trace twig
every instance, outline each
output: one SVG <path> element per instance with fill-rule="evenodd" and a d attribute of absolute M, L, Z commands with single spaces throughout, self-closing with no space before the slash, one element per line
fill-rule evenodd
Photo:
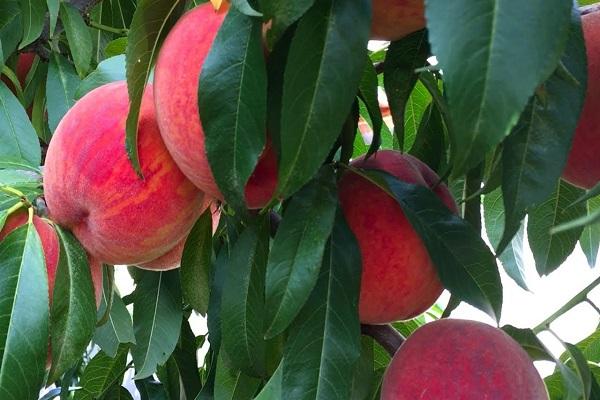
<path fill-rule="evenodd" d="M 536 334 L 549 329 L 550 324 L 565 313 L 586 300 L 588 295 L 594 288 L 600 284 L 600 277 L 594 280 L 591 284 L 586 287 L 567 302 L 554 313 L 536 326 L 533 330 Z"/>
<path fill-rule="evenodd" d="M 375 340 L 392 356 L 394 355 L 400 346 L 406 339 L 390 325 L 361 325 L 361 333 L 371 337 Z"/>

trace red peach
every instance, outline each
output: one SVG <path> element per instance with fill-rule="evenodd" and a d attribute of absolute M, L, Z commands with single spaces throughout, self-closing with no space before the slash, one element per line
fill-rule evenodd
<path fill-rule="evenodd" d="M 447 399 L 477 400 L 486 399 L 519 400 L 547 400 L 548 396 L 544 384 L 527 353 L 509 336 L 501 330 L 479 322 L 463 320 L 445 319 L 427 324 L 415 331 L 397 351 L 385 374 L 382 387 L 382 400 Z"/>
<path fill-rule="evenodd" d="M 162 256 L 185 237 L 205 207 L 205 196 L 179 170 L 162 141 L 156 121 L 151 86 L 145 91 L 140 111 L 138 130 L 138 151 L 143 179 L 136 174 L 125 150 L 125 125 L 129 107 L 129 99 L 125 82 L 114 82 L 95 89 L 82 98 L 69 110 L 56 129 L 48 149 L 44 174 L 44 190 L 49 213 L 56 222 L 70 229 L 93 257 L 107 264 L 137 264 L 147 262 Z"/>
<path fill-rule="evenodd" d="M 600 182 L 600 144 L 600 118 L 597 111 L 600 106 L 600 82 L 594 78 L 600 75 L 600 37 L 600 12 L 595 12 L 582 16 L 582 25 L 587 51 L 587 63 L 589 79 L 587 85 L 584 107 L 580 116 L 566 166 L 563 172 L 563 179 L 574 185 L 588 189 Z"/>
<path fill-rule="evenodd" d="M 421 239 L 404 214 L 399 204 L 384 191 L 364 178 L 349 171 L 342 178 L 339 185 L 339 197 L 345 217 L 358 242 L 362 258 L 362 274 L 359 307 L 360 319 L 362 323 L 377 324 L 409 319 L 423 312 L 433 304 L 443 290 L 435 268 Z M 458 209 L 451 194 L 445 185 L 439 182 L 439 177 L 425 164 L 411 155 L 389 150 L 383 150 L 378 152 L 367 160 L 362 157 L 352 162 L 353 167 L 384 170 L 402 181 L 431 188 L 434 192 L 452 212 L 457 213 Z"/>
<path fill-rule="evenodd" d="M 209 2 L 195 8 L 184 15 L 170 31 L 160 51 L 155 69 L 154 90 L 158 123 L 166 145 L 178 165 L 186 176 L 199 188 L 212 197 L 223 200 L 223 196 L 217 186 L 206 156 L 204 140 L 204 133 L 200 120 L 197 95 L 201 69 L 226 14 L 226 7 L 217 12 Z M 247 182 L 245 190 L 246 203 L 249 208 L 261 208 L 269 202 L 277 186 L 277 158 L 268 140 L 254 172 Z"/>
<path fill-rule="evenodd" d="M 424 0 L 372 0 L 372 14 L 371 39 L 394 41 L 403 38 L 409 34 L 425 28 L 424 4 Z"/>
<path fill-rule="evenodd" d="M 33 216 L 33 224 L 39 236 L 42 245 L 48 278 L 49 300 L 52 304 L 53 292 L 60 251 L 58 236 L 50 223 L 46 220 L 37 216 Z M 0 242 L 13 231 L 28 222 L 28 212 L 19 211 L 10 215 L 0 233 Z M 94 260 L 88 254 L 88 260 L 95 292 L 96 305 L 99 306 L 102 292 L 102 264 Z"/>
<path fill-rule="evenodd" d="M 20 83 L 21 87 L 25 86 L 27 76 L 35 58 L 35 53 L 31 52 L 23 53 L 18 55 L 16 68 L 15 73 Z M 14 92 L 15 88 L 11 80 L 5 76 L 1 76 L 0 78 L 7 86 L 10 90 Z"/>

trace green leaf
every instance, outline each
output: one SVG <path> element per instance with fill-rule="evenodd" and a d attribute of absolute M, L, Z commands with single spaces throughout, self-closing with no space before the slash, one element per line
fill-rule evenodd
<path fill-rule="evenodd" d="M 375 378 L 374 367 L 374 346 L 373 339 L 366 336 L 361 336 L 361 356 L 355 368 L 352 384 L 350 400 L 368 400 L 371 393 L 371 389 L 374 383 Z"/>
<path fill-rule="evenodd" d="M 95 355 L 86 367 L 81 376 L 80 383 L 82 389 L 75 392 L 74 400 L 91 400 L 101 398 L 110 388 L 119 383 L 127 369 L 127 357 L 129 346 L 125 345 L 120 345 L 117 353 L 114 358 L 109 356 L 102 351 Z M 110 396 L 106 398 L 112 399 Z"/>
<path fill-rule="evenodd" d="M 131 316 L 121 298 L 115 290 L 112 294 L 112 302 L 107 322 L 102 325 L 97 327 L 92 341 L 97 344 L 109 357 L 115 357 L 120 344 L 130 343 L 135 345 L 135 338 Z M 111 293 L 107 293 L 109 286 L 108 279 L 105 277 L 103 281 L 104 288 L 103 289 L 101 305 L 97 315 L 103 316 L 106 311 L 107 303 Z"/>
<path fill-rule="evenodd" d="M 468 0 L 448 1 L 430 1 L 426 1 L 426 17 L 432 51 L 436 55 L 443 73 L 452 123 L 453 164 L 455 177 L 461 175 L 481 161 L 486 153 L 505 138 L 517 121 L 528 100 L 540 83 L 546 80 L 556 67 L 565 47 L 569 31 L 570 14 L 573 3 L 569 0 L 534 0 L 522 2 L 508 2 L 497 0 L 489 0 L 474 2 Z"/>
<path fill-rule="evenodd" d="M 418 80 L 418 76 L 415 72 L 416 69 L 427 65 L 427 59 L 430 53 L 429 44 L 427 38 L 427 32 L 423 30 L 412 34 L 401 40 L 392 43 L 388 49 L 385 60 L 384 67 L 384 86 L 386 91 L 394 125 L 394 132 L 399 144 L 405 143 L 405 114 L 411 94 Z"/>
<path fill-rule="evenodd" d="M 79 99 L 92 90 L 105 84 L 112 82 L 126 79 L 125 66 L 125 56 L 123 55 L 112 57 L 101 62 L 94 71 L 89 74 L 85 79 L 81 81 L 74 94 L 74 99 Z"/>
<path fill-rule="evenodd" d="M 46 0 L 48 10 L 49 18 L 49 37 L 53 37 L 57 22 L 59 14 L 60 0 Z"/>
<path fill-rule="evenodd" d="M 48 340 L 48 283 L 41 241 L 32 223 L 15 230 L 0 243 L 0 397 L 8 399 L 22 400 L 37 399 L 44 379 Z"/>
<path fill-rule="evenodd" d="M 156 373 L 158 378 L 163 385 L 164 390 L 170 400 L 177 400 L 182 398 L 181 386 L 180 381 L 180 374 L 174 359 L 172 355 L 164 365 L 159 366 Z"/>
<path fill-rule="evenodd" d="M 570 354 L 573 365 L 581 386 L 583 396 L 583 400 L 591 399 L 590 395 L 591 387 L 591 373 L 587 361 L 584 357 L 580 350 L 575 346 L 569 343 L 565 343 L 567 350 Z"/>
<path fill-rule="evenodd" d="M 372 140 L 367 154 L 367 158 L 374 154 L 379 148 L 381 144 L 381 131 L 383 123 L 383 119 L 380 108 L 378 94 L 378 80 L 376 71 L 370 57 L 366 56 L 365 59 L 365 64 L 361 80 L 359 86 L 359 96 L 365 105 L 369 115 L 373 133 Z"/>
<path fill-rule="evenodd" d="M 384 180 L 385 184 L 396 199 L 411 224 L 421 238 L 436 268 L 442 284 L 453 294 L 462 300 L 485 312 L 493 318 L 499 321 L 502 304 L 502 285 L 494 256 L 478 234 L 469 223 L 452 213 L 430 189 L 420 186 L 402 182 L 387 174 L 370 172 L 368 176 Z"/>
<path fill-rule="evenodd" d="M 242 233 L 232 249 L 227 266 L 226 276 L 223 288 L 221 308 L 221 316 L 223 347 L 228 355 L 233 368 L 251 376 L 263 376 L 265 372 L 265 355 L 264 327 L 265 304 L 264 299 L 265 293 L 265 274 L 269 244 L 269 235 L 265 218 L 259 218 Z"/>
<path fill-rule="evenodd" d="M 201 216 L 195 224 L 187 237 L 183 252 L 180 271 L 181 277 L 183 300 L 188 303 L 197 311 L 204 315 L 207 313 L 209 300 L 210 288 L 210 269 L 212 254 L 212 219 L 210 207 Z"/>
<path fill-rule="evenodd" d="M 159 382 L 155 381 L 151 378 L 140 380 L 135 380 L 135 384 L 140 394 L 141 400 L 168 400 L 168 396 L 164 389 L 163 385 Z"/>
<path fill-rule="evenodd" d="M 108 399 L 113 400 L 134 400 L 132 396 L 128 390 L 126 388 L 119 385 L 115 385 L 108 390 L 105 397 L 108 400 Z"/>
<path fill-rule="evenodd" d="M 425 163 L 434 171 L 439 171 L 445 158 L 445 132 L 443 120 L 439 109 L 435 104 L 431 103 L 427 108 L 421 120 L 418 130 L 416 134 L 415 141 L 409 153 Z"/>
<path fill-rule="evenodd" d="M 133 321 L 136 343 L 132 348 L 132 355 L 136 370 L 135 379 L 147 378 L 155 372 L 158 365 L 165 363 L 175 348 L 179 337 L 179 330 L 182 318 L 181 293 L 178 270 L 158 272 L 140 270 L 141 278 L 135 291 Z"/>
<path fill-rule="evenodd" d="M 561 181 L 549 198 L 531 211 L 529 217 L 527 230 L 529 242 L 535 261 L 537 270 L 540 275 L 547 275 L 560 266 L 572 252 L 582 232 L 582 227 L 554 234 L 551 234 L 551 229 L 563 223 L 585 215 L 587 210 L 584 204 L 569 207 L 584 191 Z"/>
<path fill-rule="evenodd" d="M 140 0 L 134 13 L 128 37 L 128 45 L 126 55 L 126 71 L 128 91 L 130 100 L 130 108 L 126 123 L 126 145 L 127 153 L 136 172 L 141 175 L 137 144 L 137 136 L 138 120 L 143 92 L 150 75 L 151 68 L 157 56 L 160 45 L 171 27 L 183 11 L 184 1 L 180 0 Z"/>
<path fill-rule="evenodd" d="M 283 372 L 282 364 L 280 364 L 269 380 L 265 385 L 259 394 L 254 400 L 278 400 L 283 398 L 282 393 L 282 370 Z"/>
<path fill-rule="evenodd" d="M 596 264 L 600 241 L 600 224 L 591 224 L 585 227 L 579 240 L 582 249 L 590 267 L 594 267 Z M 587 216 L 600 213 L 600 196 L 587 201 Z"/>
<path fill-rule="evenodd" d="M 29 44 L 38 39 L 41 34 L 43 29 L 46 10 L 46 2 L 43 0 L 20 0 L 23 25 L 23 38 L 18 49 L 22 49 Z"/>
<path fill-rule="evenodd" d="M 71 233 L 56 226 L 56 231 L 61 242 L 59 260 L 56 272 L 55 283 L 50 318 L 52 357 L 52 366 L 49 373 L 49 382 L 57 380 L 61 375 L 75 364 L 81 357 L 93 335 L 96 321 L 96 305 L 94 295 L 94 289 L 86 252 L 78 241 Z"/>
<path fill-rule="evenodd" d="M 404 117 L 405 117 L 403 125 L 404 127 L 404 141 L 399 143 L 399 148 L 406 151 L 412 148 L 416 139 L 417 133 L 423 117 L 428 107 L 432 100 L 432 96 L 424 85 L 419 81 L 415 86 L 406 104 Z"/>
<path fill-rule="evenodd" d="M 20 2 L 17 0 L 6 0 L 1 2 L 0 3 L 0 48 L 2 53 L 2 57 L 0 57 L 0 64 L 3 64 L 9 56 L 13 53 L 22 37 L 23 25 Z"/>
<path fill-rule="evenodd" d="M 4 167 L 14 163 L 17 164 L 22 163 L 27 164 L 33 167 L 39 167 L 41 160 L 41 153 L 37 135 L 24 109 L 17 99 L 2 81 L 0 83 L 0 144 L 0 167 Z"/>
<path fill-rule="evenodd" d="M 288 197 L 305 184 L 319 169 L 337 138 L 352 106 L 364 67 L 364 57 L 369 31 L 369 5 L 367 0 L 323 0 L 316 3 L 300 21 L 293 37 L 287 61 L 284 78 L 281 123 L 281 151 L 277 194 L 281 197 Z"/>
<path fill-rule="evenodd" d="M 306 13 L 311 8 L 315 1 L 316 0 L 298 0 L 294 1 L 282 0 L 263 0 L 261 3 L 265 15 L 273 20 L 271 27 L 267 32 L 267 41 L 270 49 L 278 41 L 286 30 Z"/>
<path fill-rule="evenodd" d="M 526 266 L 523 259 L 524 226 L 521 224 L 516 234 L 502 253 L 498 257 L 502 265 L 509 277 L 515 281 L 519 286 L 525 290 L 529 290 L 526 277 Z M 484 220 L 486 232 L 492 246 L 496 248 L 501 239 L 504 230 L 505 211 L 502 198 L 502 194 L 499 188 L 485 195 L 483 200 L 484 214 Z"/>
<path fill-rule="evenodd" d="M 249 4 L 249 0 L 231 0 L 231 4 L 241 13 L 247 16 L 254 17 L 259 17 L 263 14 L 257 11 Z"/>
<path fill-rule="evenodd" d="M 501 329 L 514 339 L 528 354 L 535 361 L 543 360 L 548 361 L 554 361 L 555 359 L 545 346 L 537 337 L 531 329 L 520 329 L 510 325 L 504 325 Z"/>
<path fill-rule="evenodd" d="M 92 57 L 93 46 L 90 31 L 83 19 L 77 8 L 68 3 L 62 2 L 60 8 L 60 15 L 61 21 L 64 27 L 67 38 L 76 69 L 81 79 L 86 76 Z"/>
<path fill-rule="evenodd" d="M 502 251 L 519 228 L 522 220 L 529 209 L 543 201 L 553 192 L 565 166 L 574 132 L 583 106 L 587 84 L 586 54 L 579 13 L 575 11 L 567 50 L 561 62 L 572 78 L 567 78 L 560 68 L 547 80 L 537 94 L 530 101 L 517 125 L 504 143 L 502 162 L 502 189 L 506 214 L 505 231 L 497 251 Z"/>
<path fill-rule="evenodd" d="M 332 168 L 325 168 L 322 172 L 291 199 L 275 237 L 269 257 L 266 281 L 266 314 L 267 338 L 271 338 L 283 332 L 294 319 L 308 298 L 316 283 L 323 258 L 325 246 L 333 228 L 337 202 L 335 176 Z"/>
<path fill-rule="evenodd" d="M 186 399 L 194 399 L 200 391 L 202 386 L 198 369 L 198 363 L 196 355 L 197 349 L 201 346 L 197 343 L 197 339 L 192 331 L 188 321 L 183 320 L 181 329 L 180 340 L 173 354 L 170 358 L 167 363 L 172 376 L 177 374 L 179 382 L 181 382 L 181 389 Z"/>
<path fill-rule="evenodd" d="M 49 60 L 48 73 L 46 84 L 47 109 L 48 113 L 48 121 L 50 129 L 53 133 L 62 118 L 66 113 L 75 103 L 75 92 L 80 82 L 76 72 L 72 64 L 65 58 L 57 53 L 52 53 Z"/>
<path fill-rule="evenodd" d="M 206 153 L 216 182 L 227 202 L 237 209 L 245 209 L 244 188 L 256 165 L 259 157 L 265 145 L 266 133 L 266 71 L 262 43 L 261 21 L 247 16 L 231 8 L 227 14 L 203 65 L 198 90 L 198 104 L 205 136 Z"/>
<path fill-rule="evenodd" d="M 217 363 L 215 386 L 214 391 L 214 400 L 252 400 L 260 384 L 260 379 L 255 378 L 244 374 L 230 365 L 220 351 Z"/>
<path fill-rule="evenodd" d="M 322 400 L 347 400 L 350 393 L 355 366 L 360 356 L 360 326 L 358 318 L 358 299 L 360 283 L 361 259 L 357 241 L 347 224 L 340 209 L 338 208 L 335 225 L 326 250 L 320 276 L 312 293 L 291 327 L 284 352 L 281 390 L 286 399 L 295 400 L 301 399 Z"/>
<path fill-rule="evenodd" d="M 126 52 L 128 41 L 127 37 L 120 37 L 112 41 L 107 44 L 104 50 L 106 57 L 114 57 L 120 55 L 124 55 Z"/>

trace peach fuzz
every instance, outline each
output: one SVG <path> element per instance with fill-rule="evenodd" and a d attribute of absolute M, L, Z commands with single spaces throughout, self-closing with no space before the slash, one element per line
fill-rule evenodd
<path fill-rule="evenodd" d="M 424 0 L 372 0 L 372 16 L 371 39 L 395 41 L 401 39 L 409 34 L 425 28 L 424 4 Z"/>
<path fill-rule="evenodd" d="M 199 188 L 212 197 L 223 201 L 223 196 L 217 186 L 206 155 L 204 141 L 204 133 L 200 120 L 197 98 L 199 79 L 204 61 L 208 54 L 219 29 L 225 17 L 227 6 L 216 12 L 210 2 L 199 6 L 186 13 L 175 25 L 169 33 L 160 51 L 155 69 L 154 90 L 158 122 L 165 143 L 176 162 L 186 176 Z M 269 202 L 277 186 L 277 157 L 268 139 L 254 172 L 247 182 L 245 190 L 246 203 L 249 208 L 261 208 Z"/>
<path fill-rule="evenodd" d="M 114 82 L 95 89 L 78 101 L 67 113 L 58 126 L 49 145 L 44 173 L 44 190 L 49 213 L 53 220 L 71 230 L 91 255 L 100 262 L 116 265 L 144 263 L 162 256 L 184 238 L 206 206 L 205 197 L 180 171 L 169 154 L 161 138 L 156 121 L 151 86 L 145 91 L 140 111 L 138 130 L 138 151 L 143 179 L 136 174 L 125 151 L 125 125 L 129 107 L 126 82 Z"/>
<path fill-rule="evenodd" d="M 583 110 L 580 116 L 566 166 L 563 172 L 563 179 L 574 185 L 587 189 L 593 188 L 600 180 L 600 117 L 597 112 L 600 107 L 600 82 L 596 78 L 600 73 L 600 16 L 600 12 L 595 12 L 582 16 L 582 25 L 587 51 L 587 63 L 589 79 L 587 84 L 586 97 Z"/>
<path fill-rule="evenodd" d="M 443 319 L 425 325 L 414 332 L 399 348 L 388 367 L 383 380 L 381 400 L 448 399 L 476 400 L 487 399 L 518 400 L 547 400 L 548 396 L 543 382 L 527 353 L 508 335 L 500 329 L 479 322 L 453 319 Z"/>
<path fill-rule="evenodd" d="M 420 314 L 429 308 L 439 296 L 443 289 L 434 266 L 422 241 L 404 214 L 399 204 L 383 190 L 364 178 L 352 172 L 346 172 L 339 182 L 339 197 L 345 217 L 358 242 L 362 259 L 362 273 L 359 306 L 360 319 L 362 323 L 379 324 L 408 319 Z M 384 150 L 378 152 L 367 160 L 362 157 L 352 162 L 352 166 L 359 168 L 377 169 L 385 171 L 402 181 L 430 188 L 452 212 L 457 213 L 458 209 L 451 194 L 444 184 L 437 185 L 439 178 L 427 165 L 410 155 L 390 150 Z"/>

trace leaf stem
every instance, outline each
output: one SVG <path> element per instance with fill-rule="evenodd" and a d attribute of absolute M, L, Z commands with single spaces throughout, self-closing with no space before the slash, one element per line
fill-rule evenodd
<path fill-rule="evenodd" d="M 113 303 L 114 295 L 114 270 L 108 269 L 112 267 L 105 265 L 103 265 L 103 269 L 106 271 L 108 294 L 108 298 L 106 301 L 107 305 L 104 313 L 101 317 L 96 324 L 97 328 L 101 326 L 108 322 Z"/>
<path fill-rule="evenodd" d="M 9 186 L 0 186 L 0 191 L 22 198 L 26 197 L 25 196 L 22 192 L 16 189 Z"/>
<path fill-rule="evenodd" d="M 468 172 L 465 181 L 463 197 L 470 199 L 466 201 L 462 204 L 463 219 L 464 219 L 471 224 L 478 234 L 481 234 L 481 194 L 477 194 L 481 189 L 483 168 L 482 164 L 480 164 Z"/>
<path fill-rule="evenodd" d="M 361 327 L 361 334 L 372 337 L 376 341 L 393 357 L 398 349 L 405 340 L 403 336 L 390 325 L 363 325 Z"/>
<path fill-rule="evenodd" d="M 101 24 L 90 20 L 88 23 L 89 26 L 96 29 L 104 31 L 110 33 L 112 33 L 120 35 L 125 35 L 128 33 L 128 29 L 126 29 L 116 28 Z"/>
<path fill-rule="evenodd" d="M 24 106 L 26 106 L 25 104 L 23 90 L 20 82 L 18 78 L 14 72 L 5 64 L 1 70 L 2 75 L 6 76 L 10 80 L 14 87 L 16 92 L 16 95 L 20 103 Z"/>
<path fill-rule="evenodd" d="M 7 215 L 9 216 L 16 211 L 23 207 L 26 204 L 22 201 L 19 201 L 19 202 L 10 207 L 7 211 Z"/>
<path fill-rule="evenodd" d="M 584 301 L 590 305 L 596 312 L 597 313 L 600 315 L 600 308 L 592 301 L 588 298 L 586 296 L 586 299 Z"/>
<path fill-rule="evenodd" d="M 533 327 L 533 332 L 537 334 L 545 330 L 549 330 L 550 324 L 565 313 L 586 300 L 588 295 L 594 288 L 600 284 L 600 276 L 591 283 L 567 302 L 554 313 L 547 318 L 539 324 L 534 328 Z"/>

